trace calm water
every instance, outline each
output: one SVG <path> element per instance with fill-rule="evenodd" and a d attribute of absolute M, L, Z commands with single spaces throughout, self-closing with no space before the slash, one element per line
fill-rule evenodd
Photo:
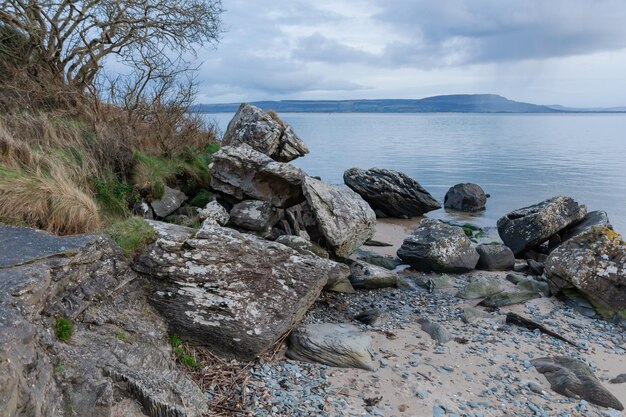
<path fill-rule="evenodd" d="M 591 210 L 606 210 L 616 230 L 626 234 L 626 115 L 496 115 L 474 114 L 319 114 L 287 113 L 282 115 L 309 147 L 311 154 L 292 162 L 311 175 L 321 176 L 325 182 L 342 183 L 343 172 L 350 167 L 370 168 L 375 166 L 403 171 L 415 179 L 441 201 L 449 187 L 459 182 L 475 182 L 491 195 L 487 203 L 487 210 L 469 220 L 482 226 L 494 226 L 497 219 L 506 212 L 538 202 L 558 194 L 571 196 Z M 206 117 L 215 122 L 224 131 L 233 114 L 210 114 Z M 467 221 L 442 209 L 428 216 Z"/>

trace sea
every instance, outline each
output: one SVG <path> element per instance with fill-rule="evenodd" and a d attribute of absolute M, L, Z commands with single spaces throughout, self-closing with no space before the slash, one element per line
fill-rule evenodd
<path fill-rule="evenodd" d="M 395 114 L 386 113 L 286 113 L 279 115 L 289 123 L 309 148 L 310 154 L 291 162 L 313 176 L 319 176 L 327 183 L 343 184 L 343 172 L 352 167 L 368 168 L 377 167 L 402 171 L 416 180 L 442 203 L 447 190 L 455 184 L 469 182 L 478 184 L 490 195 L 485 211 L 471 215 L 441 209 L 426 214 L 430 217 L 464 223 L 469 222 L 481 227 L 492 229 L 500 217 L 510 211 L 537 203 L 556 195 L 570 196 L 590 210 L 605 210 L 615 230 L 626 235 L 626 114 L 482 114 L 448 113 Z M 203 114 L 222 134 L 234 114 L 227 113 Z"/>

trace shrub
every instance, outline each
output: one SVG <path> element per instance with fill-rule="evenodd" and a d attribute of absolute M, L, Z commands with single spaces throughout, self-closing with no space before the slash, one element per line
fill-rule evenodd
<path fill-rule="evenodd" d="M 107 229 L 107 233 L 117 244 L 122 250 L 125 256 L 131 257 L 137 254 L 139 250 L 155 240 L 155 233 L 153 229 L 143 218 L 135 217 L 130 217 L 128 219 L 114 223 Z"/>
<path fill-rule="evenodd" d="M 74 329 L 73 324 L 70 320 L 62 318 L 58 318 L 55 323 L 54 331 L 56 336 L 60 341 L 67 342 L 71 338 Z"/>

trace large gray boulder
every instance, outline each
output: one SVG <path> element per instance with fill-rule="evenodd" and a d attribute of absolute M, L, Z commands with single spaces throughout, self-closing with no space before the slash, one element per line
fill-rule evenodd
<path fill-rule="evenodd" d="M 373 370 L 371 347 L 371 337 L 353 325 L 345 324 L 334 324 L 325 323 L 321 324 L 310 324 L 299 327 L 290 334 L 288 341 L 289 347 L 286 354 L 290 359 L 312 362 L 316 362 L 337 367 L 350 367 Z"/>
<path fill-rule="evenodd" d="M 471 183 L 463 183 L 452 186 L 447 192 L 444 199 L 444 208 L 465 212 L 474 212 L 484 210 L 486 205 L 487 197 L 483 190 L 479 185 Z"/>
<path fill-rule="evenodd" d="M 596 226 L 605 227 L 612 230 L 613 228 L 605 211 L 593 211 L 587 213 L 581 221 L 572 225 L 561 231 L 550 239 L 550 249 L 552 250 L 564 242 L 587 231 Z"/>
<path fill-rule="evenodd" d="M 340 257 L 347 257 L 373 236 L 376 219 L 375 213 L 365 201 L 356 193 L 348 188 L 326 184 L 312 177 L 305 177 L 303 184 L 303 191 L 309 206 L 312 211 L 320 231 L 329 249 L 336 255 Z"/>
<path fill-rule="evenodd" d="M 237 147 L 225 146 L 213 155 L 210 167 L 211 179 L 211 187 L 215 190 L 230 196 L 239 201 L 250 198 L 269 202 L 274 206 L 283 208 L 292 206 L 304 201 L 302 189 L 302 182 L 305 175 L 303 171 L 289 164 L 276 161 L 244 144 Z"/>
<path fill-rule="evenodd" d="M 594 227 L 566 241 L 551 253 L 546 260 L 545 271 L 552 291 L 557 294 L 569 289 L 575 289 L 584 295 L 594 306 L 597 312 L 608 318 L 616 316 L 622 319 L 626 319 L 626 243 L 620 235 L 607 227 Z"/>
<path fill-rule="evenodd" d="M 229 124 L 222 140 L 222 145 L 235 147 L 246 144 L 277 161 L 288 162 L 309 152 L 307 147 L 288 124 L 282 120 L 274 113 L 267 113 L 255 106 L 243 102 Z"/>
<path fill-rule="evenodd" d="M 405 174 L 401 172 L 386 169 L 376 168 L 365 170 L 358 168 L 352 168 L 344 172 L 344 181 L 346 185 L 363 197 L 376 212 L 388 217 L 413 217 L 418 216 L 441 207 L 438 201 L 416 181 Z"/>
<path fill-rule="evenodd" d="M 620 411 L 624 409 L 623 405 L 611 392 L 604 388 L 591 369 L 585 363 L 578 359 L 561 356 L 549 357 L 538 358 L 531 361 L 532 365 L 537 369 L 537 371 L 545 376 L 549 382 L 553 391 L 570 398 L 582 399 L 599 406 L 612 408 Z"/>
<path fill-rule="evenodd" d="M 461 228 L 428 218 L 423 218 L 417 227 L 404 241 L 397 253 L 399 258 L 416 270 L 430 272 L 464 272 L 474 269 L 479 258 L 478 254 Z"/>
<path fill-rule="evenodd" d="M 315 256 L 303 255 L 286 246 L 214 224 L 205 226 L 192 238 L 185 238 L 185 231 L 168 236 L 164 234 L 137 259 L 134 269 L 152 278 L 151 299 L 155 307 L 166 319 L 172 332 L 185 340 L 198 345 L 208 346 L 213 351 L 228 357 L 250 360 L 270 349 L 275 342 L 301 320 L 307 310 L 317 298 L 329 279 L 333 279 L 335 274 L 345 274 L 345 270 L 337 263 Z"/>
<path fill-rule="evenodd" d="M 247 200 L 233 206 L 230 212 L 230 223 L 241 228 L 258 232 L 266 232 L 279 220 L 279 215 L 276 208 L 269 203 L 264 201 L 254 200 Z"/>
<path fill-rule="evenodd" d="M 174 363 L 168 342 L 165 323 L 152 309 L 146 299 L 143 280 L 130 269 L 119 249 L 106 237 L 95 235 L 58 237 L 33 229 L 0 225 L 0 318 L 0 417 L 59 416 L 63 415 L 107 417 L 122 415 L 131 417 L 202 416 L 209 412 L 205 395 Z M 73 322 L 73 332 L 67 343 L 57 339 L 53 330 L 58 317 Z M 131 408 L 127 404 L 141 404 Z"/>
<path fill-rule="evenodd" d="M 570 197 L 557 196 L 534 205 L 513 211 L 500 218 L 497 223 L 498 232 L 504 244 L 511 248 L 516 256 L 546 241 L 555 234 L 569 226 L 583 219 L 587 212 L 585 205 L 580 205 Z"/>

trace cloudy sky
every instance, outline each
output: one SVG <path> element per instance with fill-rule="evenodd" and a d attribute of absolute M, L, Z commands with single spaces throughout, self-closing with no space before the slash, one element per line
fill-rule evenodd
<path fill-rule="evenodd" d="M 518 101 L 573 106 L 626 106 L 626 0 L 270 0 L 223 0 L 225 32 L 217 49 L 206 48 L 197 55 L 201 62 L 199 102 L 212 103 L 283 99 L 420 98 L 433 95 L 461 93 L 496 93 Z"/>

